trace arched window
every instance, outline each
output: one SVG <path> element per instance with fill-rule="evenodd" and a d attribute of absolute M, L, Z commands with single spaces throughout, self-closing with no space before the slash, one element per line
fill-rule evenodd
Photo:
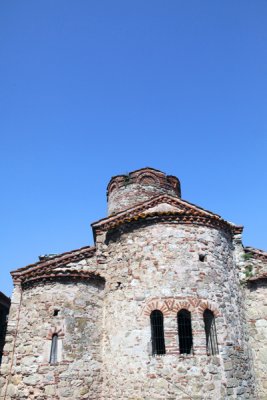
<path fill-rule="evenodd" d="M 191 314 L 188 310 L 184 309 L 183 309 L 178 312 L 177 317 L 178 330 L 179 342 L 179 346 L 180 354 L 191 354 L 193 351 L 193 338 L 192 333 L 191 318 Z"/>
<path fill-rule="evenodd" d="M 218 354 L 218 347 L 216 330 L 215 319 L 214 315 L 212 311 L 208 309 L 206 309 L 203 314 L 204 324 L 205 324 L 206 344 L 207 354 L 209 355 L 213 355 Z"/>
<path fill-rule="evenodd" d="M 51 347 L 49 363 L 52 364 L 54 364 L 58 362 L 58 336 L 57 334 L 53 334 L 52 338 Z"/>
<path fill-rule="evenodd" d="M 162 312 L 158 310 L 153 310 L 150 315 L 151 327 L 152 351 L 153 356 L 154 355 L 159 354 L 164 354 L 166 353 L 165 348 L 164 331 L 164 327 L 163 316 Z"/>

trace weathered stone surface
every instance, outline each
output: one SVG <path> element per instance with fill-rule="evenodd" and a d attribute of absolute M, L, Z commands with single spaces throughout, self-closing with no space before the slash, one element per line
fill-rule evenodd
<path fill-rule="evenodd" d="M 253 283 L 250 287 L 246 289 L 246 309 L 251 348 L 254 361 L 254 369 L 256 376 L 258 394 L 260 399 L 267 399 L 267 384 L 266 386 L 267 378 L 267 308 L 264 303 L 265 303 L 267 294 L 267 280 Z"/>
<path fill-rule="evenodd" d="M 31 387 L 34 393 L 30 394 L 29 398 L 38 399 L 41 395 L 43 399 L 56 398 L 81 398 L 76 394 L 76 387 L 84 385 L 87 389 L 88 396 L 93 399 L 99 398 L 101 384 L 100 369 L 103 314 L 103 289 L 84 283 L 71 284 L 57 283 L 43 285 L 22 291 L 22 296 L 18 334 L 16 340 L 16 357 L 12 372 L 17 375 L 8 376 L 9 382 L 7 395 L 21 400 L 25 387 Z M 62 350 L 59 346 L 59 362 L 53 366 L 49 364 L 51 341 L 49 334 L 51 330 L 61 332 Z M 5 358 L 3 367 L 9 363 L 10 355 Z M 53 316 L 55 305 L 59 311 L 58 316 Z M 88 375 L 93 378 L 93 384 L 88 385 Z M 2 368 L 3 372 L 9 369 Z"/>
<path fill-rule="evenodd" d="M 15 287 L 8 327 L 8 333 L 0 379 L 1 391 L 0 400 L 22 399 L 87 400 L 171 400 L 188 399 L 201 400 L 250 399 L 266 399 L 266 337 L 266 286 L 257 283 L 256 289 L 242 284 L 248 270 L 240 235 L 226 222 L 217 222 L 220 218 L 193 206 L 185 211 L 176 204 L 172 205 L 163 202 L 142 210 L 141 217 L 131 214 L 128 219 L 103 229 L 97 226 L 95 230 L 96 250 L 85 249 L 74 252 L 74 256 L 64 255 L 54 264 L 41 264 L 31 271 L 31 283 L 25 284 L 22 277 L 15 276 Z M 119 186 L 109 187 L 110 212 L 124 210 L 152 197 L 164 193 L 179 198 L 176 181 L 160 175 L 157 188 L 157 173 L 143 174 L 134 174 L 134 182 L 121 187 L 122 180 L 112 180 Z M 180 354 L 177 326 L 177 312 L 182 309 L 190 310 L 192 320 L 193 344 L 192 354 Z M 161 310 L 164 317 L 164 326 L 166 354 L 152 356 L 150 314 L 155 309 Z M 205 327 L 202 314 L 208 308 L 215 316 L 219 352 L 215 355 L 207 355 Z M 50 363 L 51 340 L 54 333 L 58 334 L 58 358 L 55 364 Z M 40 265 L 43 269 L 50 268 L 46 276 L 43 270 L 39 271 Z M 103 281 L 93 278 L 100 275 Z M 253 270 L 258 268 L 255 260 Z M 87 250 L 89 255 L 82 256 Z M 257 384 L 256 390 L 254 370 Z"/>

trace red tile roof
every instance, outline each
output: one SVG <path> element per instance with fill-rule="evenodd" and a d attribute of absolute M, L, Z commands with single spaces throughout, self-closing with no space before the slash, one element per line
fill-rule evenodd
<path fill-rule="evenodd" d="M 234 233 L 241 233 L 244 227 L 235 225 L 223 219 L 218 215 L 186 201 L 176 197 L 164 194 L 164 195 L 155 196 L 153 199 L 146 201 L 128 209 L 102 219 L 91 224 L 94 232 L 99 231 L 103 231 L 115 228 L 123 224 L 138 220 L 158 217 L 176 220 L 182 223 L 189 223 L 223 228 Z M 157 212 L 144 214 L 145 211 L 158 205 L 166 203 L 177 208 L 177 211 Z"/>
<path fill-rule="evenodd" d="M 62 276 L 67 277 L 71 274 L 73 278 L 78 277 L 83 278 L 92 277 L 93 272 L 85 271 L 73 271 L 69 270 L 61 271 L 56 271 L 56 268 L 62 267 L 70 263 L 93 257 L 95 254 L 95 247 L 86 246 L 86 247 L 56 255 L 52 258 L 46 259 L 16 270 L 11 272 L 14 283 L 20 283 L 44 279 L 56 277 Z"/>

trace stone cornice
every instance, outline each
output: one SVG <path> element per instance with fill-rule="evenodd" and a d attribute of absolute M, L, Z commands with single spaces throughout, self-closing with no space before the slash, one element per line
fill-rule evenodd
<path fill-rule="evenodd" d="M 11 272 L 11 275 L 15 284 L 23 284 L 27 282 L 31 282 L 35 281 L 64 278 L 65 279 L 71 277 L 74 279 L 78 273 L 77 278 L 81 279 L 85 279 L 92 278 L 93 273 L 86 271 L 75 271 L 68 268 L 64 269 L 56 270 L 57 268 L 61 268 L 69 264 L 74 262 L 78 262 L 84 259 L 93 257 L 96 251 L 95 247 L 91 247 L 87 246 L 77 250 L 75 250 L 57 255 L 53 258 L 41 261 L 16 270 Z"/>
<path fill-rule="evenodd" d="M 235 225 L 224 220 L 220 216 L 179 198 L 168 195 L 159 195 L 148 201 L 143 202 L 139 205 L 118 213 L 112 216 L 100 220 L 92 224 L 94 234 L 105 231 L 117 228 L 123 224 L 127 224 L 141 220 L 152 220 L 150 219 L 158 220 L 173 221 L 179 223 L 201 225 L 209 226 L 222 229 L 229 231 L 233 234 L 241 234 L 244 227 Z M 177 211 L 146 212 L 147 210 L 163 203 L 167 203 L 167 204 L 177 208 Z"/>

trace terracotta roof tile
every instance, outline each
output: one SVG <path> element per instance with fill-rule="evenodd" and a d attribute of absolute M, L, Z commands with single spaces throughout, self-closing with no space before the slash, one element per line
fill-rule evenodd
<path fill-rule="evenodd" d="M 179 211 L 170 213 L 175 217 L 180 217 L 180 221 L 186 223 L 194 223 L 218 226 L 224 227 L 234 233 L 241 233 L 244 227 L 235 225 L 222 219 L 220 215 L 213 213 L 205 209 L 174 196 L 164 194 L 164 195 L 155 196 L 154 198 L 143 202 L 135 206 L 95 222 L 91 224 L 95 235 L 95 230 L 105 230 L 112 229 L 124 223 L 128 223 L 143 218 L 149 218 L 159 216 L 163 216 L 163 212 L 148 213 L 144 216 L 144 212 L 150 208 L 154 207 L 159 204 L 166 203 L 175 206 L 180 209 Z"/>
<path fill-rule="evenodd" d="M 23 278 L 23 276 L 33 272 L 37 270 L 41 270 L 48 269 L 50 270 L 70 263 L 94 256 L 95 252 L 95 247 L 86 246 L 82 248 L 59 254 L 51 258 L 34 263 L 10 272 L 14 280 Z"/>

